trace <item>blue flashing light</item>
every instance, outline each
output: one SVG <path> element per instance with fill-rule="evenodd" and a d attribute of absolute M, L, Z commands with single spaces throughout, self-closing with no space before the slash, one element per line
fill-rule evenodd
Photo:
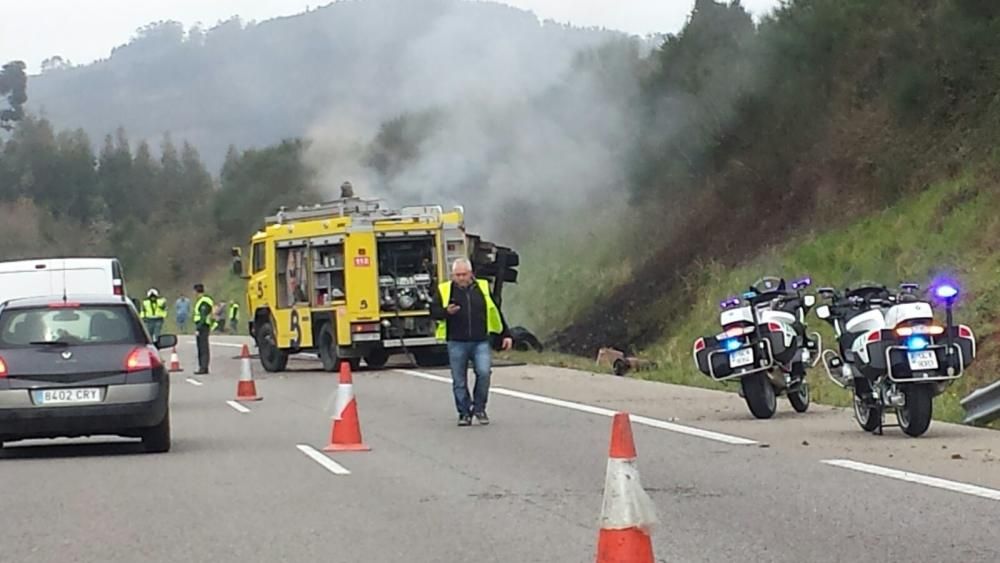
<path fill-rule="evenodd" d="M 726 351 L 734 351 L 739 349 L 742 345 L 741 341 L 736 338 L 725 339 L 723 344 Z"/>
<path fill-rule="evenodd" d="M 935 294 L 938 298 L 947 300 L 955 298 L 959 292 L 958 288 L 950 284 L 942 284 L 935 289 Z"/>
<path fill-rule="evenodd" d="M 911 351 L 918 351 L 926 349 L 930 344 L 927 338 L 920 336 L 913 336 L 908 338 L 906 342 L 907 349 Z"/>

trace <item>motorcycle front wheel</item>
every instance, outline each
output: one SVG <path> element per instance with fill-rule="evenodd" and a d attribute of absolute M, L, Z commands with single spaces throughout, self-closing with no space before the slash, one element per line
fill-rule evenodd
<path fill-rule="evenodd" d="M 900 427 L 906 435 L 917 438 L 926 432 L 931 422 L 933 409 L 933 396 L 929 385 L 911 385 L 904 386 L 903 391 L 905 398 L 905 405 L 896 409 L 897 417 Z"/>
<path fill-rule="evenodd" d="M 810 392 L 808 383 L 804 380 L 788 391 L 788 398 L 790 403 L 796 412 L 803 413 L 808 410 L 810 403 Z"/>
<path fill-rule="evenodd" d="M 862 429 L 868 432 L 873 432 L 880 426 L 880 416 L 877 407 L 866 405 L 856 394 L 854 397 L 854 411 L 855 417 Z"/>
<path fill-rule="evenodd" d="M 745 400 L 752 414 L 759 419 L 769 419 L 775 414 L 777 405 L 777 397 L 774 389 L 766 373 L 762 372 L 745 376 L 741 380 L 741 384 Z"/>

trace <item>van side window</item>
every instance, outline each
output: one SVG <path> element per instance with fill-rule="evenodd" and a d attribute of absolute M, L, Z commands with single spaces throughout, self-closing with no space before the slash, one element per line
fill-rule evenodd
<path fill-rule="evenodd" d="M 259 273 L 265 269 L 266 259 L 266 246 L 264 242 L 254 243 L 252 250 L 252 273 Z"/>

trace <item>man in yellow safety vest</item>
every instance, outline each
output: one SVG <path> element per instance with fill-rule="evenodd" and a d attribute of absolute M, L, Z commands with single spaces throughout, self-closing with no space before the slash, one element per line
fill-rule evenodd
<path fill-rule="evenodd" d="M 157 289 L 150 288 L 145 299 L 141 303 L 140 315 L 154 343 L 159 337 L 162 331 L 167 315 L 167 304 L 166 299 L 160 296 Z"/>
<path fill-rule="evenodd" d="M 431 316 L 438 321 L 436 336 L 439 341 L 446 342 L 452 375 L 455 404 L 459 417 L 458 426 L 470 426 L 473 415 L 482 425 L 489 424 L 486 408 L 490 382 L 492 355 L 490 335 L 500 335 L 502 339 L 502 350 L 510 350 L 513 342 L 504 317 L 490 295 L 488 282 L 475 279 L 469 260 L 459 258 L 452 265 L 452 280 L 438 285 L 436 298 L 431 304 Z M 468 388 L 468 364 L 471 359 L 476 379 L 471 401 Z"/>
<path fill-rule="evenodd" d="M 196 330 L 196 338 L 198 361 L 198 369 L 195 374 L 207 374 L 209 369 L 210 355 L 209 337 L 212 330 L 218 325 L 214 315 L 214 300 L 205 293 L 204 284 L 198 283 L 193 288 L 196 294 L 196 298 L 193 309 L 192 320 Z"/>

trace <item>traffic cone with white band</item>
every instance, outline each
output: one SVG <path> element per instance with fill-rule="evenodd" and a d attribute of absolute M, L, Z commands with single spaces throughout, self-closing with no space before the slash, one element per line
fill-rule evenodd
<path fill-rule="evenodd" d="M 636 462 L 636 455 L 629 415 L 625 413 L 618 413 L 614 416 L 607 469 L 597 553 L 597 563 L 655 563 L 649 529 L 658 521 L 652 500 L 642 487 Z"/>
<path fill-rule="evenodd" d="M 347 451 L 370 451 L 370 447 L 363 443 L 358 416 L 357 402 L 354 396 L 350 362 L 341 360 L 340 367 L 340 376 L 336 401 L 336 415 L 332 424 L 330 444 L 325 447 L 324 451 L 330 452 Z"/>
<path fill-rule="evenodd" d="M 241 353 L 241 374 L 237 389 L 236 401 L 257 401 L 263 399 L 257 393 L 255 382 L 253 377 L 248 346 L 244 343 Z"/>

